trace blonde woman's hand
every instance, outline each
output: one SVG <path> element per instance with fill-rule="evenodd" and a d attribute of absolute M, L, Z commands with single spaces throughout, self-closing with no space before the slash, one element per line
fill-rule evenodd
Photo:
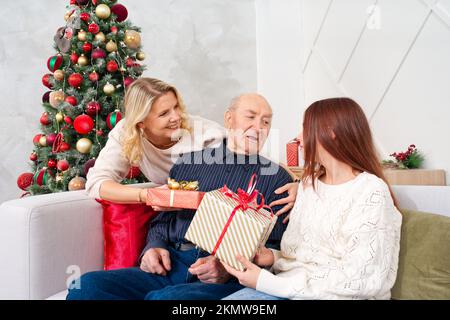
<path fill-rule="evenodd" d="M 158 212 L 161 211 L 177 211 L 182 210 L 182 209 L 170 207 L 152 206 L 153 210 Z M 167 184 L 162 185 L 154 188 L 163 189 L 169 189 Z"/>
<path fill-rule="evenodd" d="M 239 283 L 247 287 L 255 289 L 256 287 L 260 272 L 261 272 L 261 268 L 256 265 L 252 263 L 247 259 L 238 254 L 236 257 L 239 262 L 244 266 L 245 270 L 243 271 L 239 271 L 228 265 L 223 262 L 222 263 L 227 272 L 238 279 Z"/>
<path fill-rule="evenodd" d="M 279 216 L 284 213 L 292 209 L 294 206 L 297 194 L 299 184 L 295 182 L 291 183 L 289 183 L 275 190 L 275 194 L 280 194 L 286 192 L 287 190 L 288 195 L 287 197 L 274 201 L 268 206 L 272 207 L 278 205 L 286 204 L 283 208 L 276 212 L 276 215 Z M 283 221 L 283 223 L 286 223 L 289 219 L 289 214 Z"/>
<path fill-rule="evenodd" d="M 254 258 L 254 263 L 259 266 L 262 267 L 270 267 L 273 265 L 274 261 L 274 257 L 273 252 L 269 249 L 265 247 L 260 247 L 257 252 Z"/>

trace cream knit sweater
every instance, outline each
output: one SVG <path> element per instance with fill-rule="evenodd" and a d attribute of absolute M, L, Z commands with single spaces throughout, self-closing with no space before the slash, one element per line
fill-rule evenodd
<path fill-rule="evenodd" d="M 281 251 L 274 251 L 275 262 L 270 272 L 264 269 L 260 273 L 256 289 L 269 294 L 290 299 L 389 299 L 391 289 L 395 282 L 398 264 L 401 222 L 402 218 L 400 213 L 395 207 L 386 184 L 376 176 L 363 172 L 352 180 L 340 185 L 329 185 L 317 180 L 316 193 L 311 186 L 304 188 L 300 185 L 295 205 L 291 212 L 290 221 L 281 241 Z"/>
<path fill-rule="evenodd" d="M 158 184 L 166 184 L 170 169 L 181 154 L 189 152 L 202 150 L 206 147 L 213 147 L 218 145 L 222 142 L 226 135 L 226 130 L 221 126 L 215 122 L 196 116 L 191 115 L 188 120 L 192 129 L 191 135 L 185 131 L 180 140 L 171 148 L 162 150 L 157 148 L 147 140 L 143 139 L 143 146 L 144 152 L 143 157 L 139 165 L 141 172 L 151 181 Z M 95 163 L 95 166 L 90 169 L 87 176 L 86 189 L 87 193 L 91 197 L 99 198 L 99 190 L 102 183 L 107 180 L 111 180 L 119 182 L 126 176 L 130 168 L 130 164 L 122 153 L 121 137 L 123 130 L 124 120 L 122 120 L 110 131 L 106 145 L 101 151 Z"/>

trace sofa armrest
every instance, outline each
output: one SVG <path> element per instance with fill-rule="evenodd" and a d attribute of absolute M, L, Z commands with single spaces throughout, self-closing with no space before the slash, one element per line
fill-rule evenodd
<path fill-rule="evenodd" d="M 103 237 L 102 206 L 94 199 L 88 198 L 84 190 L 35 196 L 4 202 L 0 207 L 0 256 L 2 262 L 0 276 L 0 299 L 43 299 L 68 288 L 66 283 L 76 278 L 83 273 L 103 268 Z M 153 184 L 142 184 L 137 187 L 149 187 Z"/>

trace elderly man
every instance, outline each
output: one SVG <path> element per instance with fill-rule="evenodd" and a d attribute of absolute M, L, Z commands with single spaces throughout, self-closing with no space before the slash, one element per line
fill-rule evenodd
<path fill-rule="evenodd" d="M 199 249 L 185 240 L 184 236 L 195 213 L 195 210 L 182 210 L 174 212 L 160 212 L 151 223 L 147 238 L 147 243 L 142 255 L 140 268 L 131 268 L 108 271 L 99 271 L 87 273 L 81 277 L 79 289 L 70 289 L 67 299 L 131 299 L 138 300 L 203 299 L 220 299 L 243 288 L 236 279 L 227 273 L 218 259 Z M 225 115 L 225 125 L 228 131 L 228 136 L 219 147 L 191 153 L 183 155 L 171 170 L 170 176 L 176 180 L 199 181 L 200 191 L 210 191 L 221 188 L 225 184 L 232 190 L 245 189 L 251 177 L 255 172 L 259 177 L 256 187 L 265 198 L 268 204 L 287 196 L 273 192 L 278 188 L 292 181 L 291 176 L 282 168 L 258 154 L 265 142 L 271 127 L 272 111 L 266 99 L 257 94 L 244 94 L 232 100 L 231 104 Z M 281 238 L 286 226 L 282 221 L 288 212 L 279 217 L 266 245 L 279 250 Z M 282 206 L 273 206 L 274 213 Z"/>

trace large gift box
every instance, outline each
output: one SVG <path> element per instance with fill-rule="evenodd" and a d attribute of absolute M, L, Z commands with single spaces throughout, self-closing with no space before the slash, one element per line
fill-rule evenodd
<path fill-rule="evenodd" d="M 300 141 L 297 139 L 293 139 L 286 144 L 286 148 L 287 164 L 289 166 L 300 166 L 299 162 L 300 150 L 299 152 L 300 145 Z"/>
<path fill-rule="evenodd" d="M 181 182 L 179 183 L 169 178 L 168 181 L 168 188 L 149 188 L 147 191 L 147 205 L 152 206 L 167 207 L 183 209 L 197 209 L 205 193 L 195 190 L 199 188 L 195 182 Z"/>
<path fill-rule="evenodd" d="M 272 213 L 270 208 L 264 204 L 264 199 L 261 195 L 260 203 L 257 202 L 257 198 L 260 193 L 254 189 L 255 184 L 252 183 L 254 176 L 248 187 L 247 193 L 240 188 L 236 194 L 225 186 L 221 189 L 212 191 L 205 194 L 201 203 L 186 233 L 185 238 L 205 250 L 214 255 L 224 262 L 238 270 L 243 270 L 243 266 L 236 259 L 236 254 L 240 254 L 251 261 L 254 257 L 259 246 L 264 246 L 277 220 L 277 216 Z"/>

